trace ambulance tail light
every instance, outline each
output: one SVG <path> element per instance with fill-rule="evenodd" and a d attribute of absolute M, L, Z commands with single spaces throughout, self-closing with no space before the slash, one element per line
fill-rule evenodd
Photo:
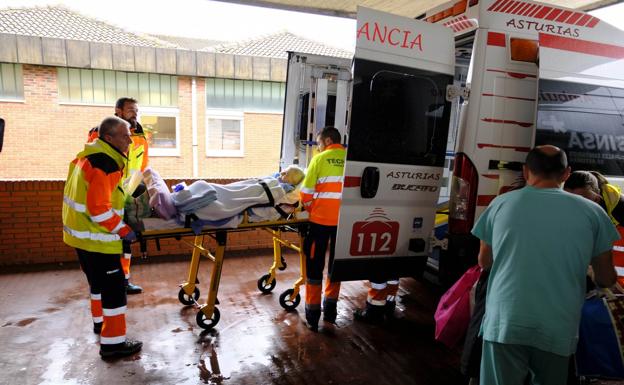
<path fill-rule="evenodd" d="M 449 232 L 453 234 L 469 234 L 473 224 L 477 200 L 478 178 L 478 174 L 475 167 L 468 157 L 461 153 L 456 155 L 454 165 L 451 187 L 449 214 Z"/>
<path fill-rule="evenodd" d="M 538 41 L 534 40 L 514 38 L 511 38 L 510 41 L 511 55 L 511 59 L 515 61 L 519 61 L 533 63 L 537 64 L 538 60 L 539 46 Z"/>

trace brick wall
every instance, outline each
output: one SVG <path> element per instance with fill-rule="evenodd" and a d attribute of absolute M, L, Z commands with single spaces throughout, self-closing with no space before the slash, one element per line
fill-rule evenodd
<path fill-rule="evenodd" d="M 55 67 L 23 65 L 24 81 L 24 102 L 0 102 L 0 115 L 6 122 L 4 146 L 0 156 L 0 178 L 41 179 L 65 179 L 69 161 L 82 149 L 89 129 L 95 126 L 106 116 L 114 113 L 113 106 L 62 105 L 58 103 L 57 71 Z M 231 158 L 206 157 L 205 140 L 206 124 L 205 103 L 205 79 L 196 79 L 199 176 L 203 178 L 243 178 L 264 175 L 277 171 L 281 140 L 282 114 L 273 114 L 244 113 L 245 157 Z M 178 97 L 181 156 L 151 157 L 150 164 L 166 178 L 192 178 L 192 141 L 191 78 L 180 76 L 178 84 Z"/>
<path fill-rule="evenodd" d="M 24 65 L 24 102 L 0 102 L 0 115 L 6 122 L 3 150 L 0 154 L 0 178 L 18 178 L 31 179 L 48 178 L 65 179 L 69 162 L 82 148 L 87 138 L 88 130 L 98 124 L 102 118 L 115 112 L 110 107 L 63 105 L 58 104 L 58 93 L 55 67 Z"/>
<path fill-rule="evenodd" d="M 73 249 L 65 245 L 62 240 L 62 221 L 61 217 L 64 181 L 59 180 L 49 181 L 34 180 L 28 181 L 0 181 L 0 266 L 64 262 L 75 261 L 76 257 Z M 259 230 L 228 234 L 227 250 L 254 250 L 273 247 L 269 233 Z M 164 255 L 190 255 L 191 249 L 182 242 L 173 239 L 161 240 L 161 251 L 157 251 L 154 242 L 148 243 L 148 253 L 153 256 Z M 134 245 L 134 256 L 138 255 L 138 245 Z M 167 184 L 178 183 L 180 180 L 168 180 Z M 214 241 L 210 240 L 206 244 L 214 247 Z M 216 183 L 224 183 L 229 181 L 223 180 L 215 180 Z M 193 238 L 189 236 L 186 240 L 192 242 Z M 187 183 L 193 182 L 187 178 Z"/>

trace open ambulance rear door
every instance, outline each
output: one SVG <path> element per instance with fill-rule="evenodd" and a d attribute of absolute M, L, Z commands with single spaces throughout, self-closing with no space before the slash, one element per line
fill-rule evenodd
<path fill-rule="evenodd" d="M 573 170 L 595 170 L 621 183 L 624 177 L 624 45 L 624 32 L 614 28 L 612 31 L 605 31 L 601 34 L 581 39 L 540 33 L 539 42 L 539 69 L 537 114 L 535 145 L 550 144 L 558 146 L 566 151 L 570 165 Z M 600 27 L 612 29 L 608 24 Z M 590 40 L 600 38 L 600 42 Z"/>
<path fill-rule="evenodd" d="M 347 121 L 349 101 L 349 96 L 351 92 L 351 59 L 325 56 L 289 51 L 282 136 L 282 146 L 280 160 L 280 170 L 292 164 L 296 164 L 303 168 L 307 166 L 315 152 L 316 146 L 316 139 L 322 128 L 326 126 L 333 126 L 337 128 L 345 139 L 347 134 Z"/>
<path fill-rule="evenodd" d="M 346 164 L 332 277 L 337 280 L 384 279 L 416 275 L 424 269 L 429 251 L 429 241 L 434 227 L 435 213 L 442 180 L 451 107 L 446 97 L 447 87 L 453 84 L 455 59 L 453 31 L 449 28 L 359 7 L 357 21 L 357 39 L 353 73 L 353 89 Z"/>

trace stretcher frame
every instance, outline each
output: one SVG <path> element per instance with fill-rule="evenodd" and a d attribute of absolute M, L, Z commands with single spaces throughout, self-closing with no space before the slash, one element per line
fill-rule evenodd
<path fill-rule="evenodd" d="M 294 212 L 289 218 L 270 221 L 250 222 L 245 211 L 243 221 L 235 228 L 203 229 L 198 233 L 187 227 L 173 229 L 149 230 L 137 233 L 137 239 L 141 246 L 141 250 L 145 253 L 147 241 L 174 238 L 183 241 L 192 248 L 192 254 L 188 272 L 187 280 L 181 284 L 178 299 L 185 305 L 193 305 L 199 309 L 196 318 L 198 326 L 207 330 L 214 328 L 220 320 L 220 310 L 215 306 L 219 304 L 217 297 L 224 259 L 228 234 L 261 229 L 271 234 L 273 241 L 273 263 L 268 273 L 258 280 L 258 287 L 264 294 L 272 291 L 276 283 L 276 269 L 285 269 L 285 263 L 282 257 L 282 247 L 286 247 L 296 251 L 299 255 L 300 275 L 291 288 L 283 292 L 280 296 L 280 304 L 284 309 L 289 310 L 296 308 L 300 301 L 300 286 L 305 282 L 305 256 L 303 252 L 303 242 L 309 223 L 308 219 L 297 218 Z M 214 262 L 210 274 L 210 283 L 208 297 L 205 304 L 200 305 L 198 301 L 200 293 L 196 285 L 198 284 L 197 275 L 202 255 Z M 296 231 L 300 235 L 298 244 L 282 238 L 285 231 L 291 232 Z M 203 245 L 207 237 L 214 239 L 217 244 L 214 254 Z M 194 239 L 192 243 L 180 238 L 193 235 Z M 265 290 L 260 289 L 262 280 Z"/>

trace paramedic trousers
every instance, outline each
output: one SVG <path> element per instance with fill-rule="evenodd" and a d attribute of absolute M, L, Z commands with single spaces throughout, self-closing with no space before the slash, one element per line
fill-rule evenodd
<path fill-rule="evenodd" d="M 121 265 L 123 270 L 125 281 L 129 280 L 130 276 L 130 267 L 132 254 L 131 253 L 131 244 L 130 242 L 122 241 L 123 251 L 121 258 Z"/>
<path fill-rule="evenodd" d="M 126 302 L 126 297 L 123 272 L 118 254 L 106 254 L 86 251 L 81 249 L 76 249 L 81 267 L 87 278 L 89 284 L 91 296 L 91 307 L 94 323 L 103 322 L 100 337 L 101 345 L 122 343 L 126 341 L 126 324 L 125 320 Z"/>
<path fill-rule="evenodd" d="M 384 281 L 380 282 L 374 281 L 370 281 L 371 287 L 368 292 L 367 300 L 367 304 L 375 306 L 385 307 L 387 303 L 392 303 L 396 302 L 396 297 L 398 290 L 399 286 L 399 282 L 398 278 L 393 280 Z"/>
<path fill-rule="evenodd" d="M 504 344 L 483 340 L 483 347 L 480 374 L 480 385 L 524 385 L 528 375 L 531 379 L 530 383 L 538 385 L 563 385 L 567 383 L 569 356 L 563 356 L 541 350 L 530 346 L 513 344 Z"/>
<path fill-rule="evenodd" d="M 311 313 L 317 322 L 320 317 L 323 273 L 325 265 L 325 258 L 329 246 L 328 276 L 325 287 L 323 305 L 324 309 L 336 309 L 340 288 L 340 282 L 334 282 L 331 280 L 332 268 L 335 250 L 337 226 L 328 226 L 310 223 L 309 232 L 304 241 L 304 253 L 306 257 L 306 297 L 305 302 L 306 314 Z"/>

